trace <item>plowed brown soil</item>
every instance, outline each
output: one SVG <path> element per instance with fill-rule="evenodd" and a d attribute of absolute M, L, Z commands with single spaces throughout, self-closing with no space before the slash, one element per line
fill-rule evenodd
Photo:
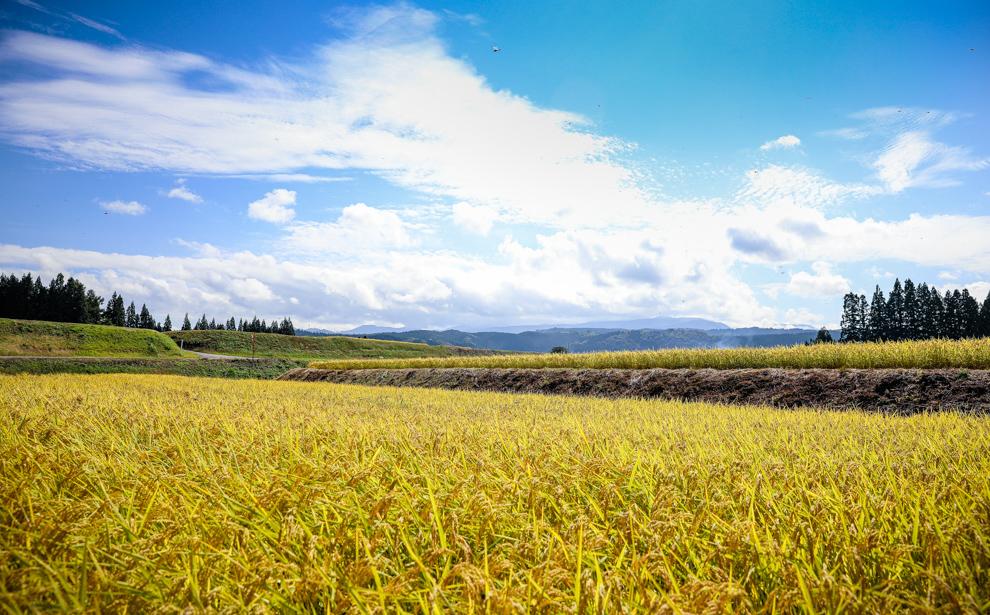
<path fill-rule="evenodd" d="M 696 369 L 496 369 L 460 368 L 325 370 L 301 368 L 288 371 L 280 379 L 389 386 L 402 386 L 525 393 L 566 394 L 611 397 L 667 398 L 722 403 L 769 405 L 783 407 L 855 408 L 901 414 L 940 410 L 955 410 L 978 413 L 990 413 L 990 371 L 950 369 L 928 370 L 903 369 L 847 370 L 815 369 L 746 369 L 730 370 Z"/>

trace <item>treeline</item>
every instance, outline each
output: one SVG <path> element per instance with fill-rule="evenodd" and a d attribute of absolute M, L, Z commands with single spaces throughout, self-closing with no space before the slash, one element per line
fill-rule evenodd
<path fill-rule="evenodd" d="M 898 278 L 886 297 L 877 285 L 869 304 L 865 295 L 849 293 L 844 296 L 840 342 L 917 340 L 934 338 L 957 339 L 990 336 L 990 292 L 981 305 L 976 298 L 972 297 L 967 289 L 947 291 L 943 295 L 934 287 L 930 287 L 925 283 L 916 285 L 908 278 L 902 284 Z"/>
<path fill-rule="evenodd" d="M 60 272 L 45 286 L 41 278 L 26 274 L 19 278 L 15 275 L 0 274 L 0 317 L 86 324 L 98 324 L 134 328 L 152 329 L 166 333 L 174 328 L 169 314 L 162 322 L 158 322 L 144 303 L 139 310 L 132 301 L 125 307 L 124 297 L 115 291 L 107 301 L 73 277 L 67 278 Z M 269 323 L 256 317 L 250 320 L 243 319 L 236 321 L 233 317 L 218 324 L 214 318 L 207 322 L 205 313 L 193 326 L 186 313 L 180 330 L 229 330 L 296 335 L 293 323 L 289 317 Z"/>
<path fill-rule="evenodd" d="M 274 320 L 269 324 L 264 319 L 260 320 L 255 316 L 252 320 L 236 320 L 232 317 L 226 321 L 218 323 L 213 319 L 207 322 L 205 314 L 193 325 L 189 320 L 188 314 L 186 314 L 180 330 L 224 330 L 248 332 L 273 333 L 287 335 L 295 335 L 295 330 L 291 319 L 287 317 L 280 321 Z"/>

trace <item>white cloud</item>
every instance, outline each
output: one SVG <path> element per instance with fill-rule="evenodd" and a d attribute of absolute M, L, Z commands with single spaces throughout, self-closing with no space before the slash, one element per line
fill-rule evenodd
<path fill-rule="evenodd" d="M 296 202 L 296 192 L 281 188 L 266 193 L 261 199 L 248 204 L 248 215 L 252 218 L 276 224 L 284 224 L 292 220 L 295 215 L 294 206 Z"/>
<path fill-rule="evenodd" d="M 209 243 L 205 243 L 185 240 L 180 238 L 177 238 L 172 241 L 177 244 L 187 248 L 195 254 L 206 257 L 219 257 L 222 255 L 222 251 L 217 247 Z"/>
<path fill-rule="evenodd" d="M 109 202 L 102 202 L 101 205 L 104 210 L 109 213 L 136 216 L 141 215 L 147 212 L 148 208 L 144 205 L 136 201 L 126 201 L 117 200 Z"/>
<path fill-rule="evenodd" d="M 841 295 L 850 291 L 850 283 L 845 277 L 833 272 L 830 263 L 820 261 L 812 264 L 810 272 L 801 271 L 792 275 L 784 290 L 790 294 L 802 297 L 817 297 Z"/>
<path fill-rule="evenodd" d="M 267 72 L 248 72 L 193 54 L 126 46 L 112 49 L 19 31 L 5 37 L 2 48 L 3 58 L 40 66 L 47 71 L 41 78 L 4 83 L 0 88 L 0 121 L 8 138 L 23 147 L 72 164 L 115 170 L 166 169 L 174 172 L 215 174 L 336 173 L 343 169 L 366 170 L 408 189 L 494 208 L 512 219 L 556 225 L 593 225 L 620 220 L 632 225 L 652 211 L 650 199 L 634 184 L 635 173 L 616 160 L 631 145 L 593 132 L 587 120 L 576 114 L 541 108 L 508 91 L 493 89 L 471 66 L 448 55 L 434 33 L 430 14 L 402 5 L 373 11 L 351 24 L 351 35 L 320 48 L 306 64 L 293 65 L 274 61 Z M 196 72 L 228 87 L 203 91 L 191 86 L 187 75 Z"/>
<path fill-rule="evenodd" d="M 69 13 L 70 18 L 85 26 L 105 34 L 108 34 L 122 40 L 126 38 L 117 30 L 98 21 L 73 13 Z"/>
<path fill-rule="evenodd" d="M 879 178 L 890 192 L 896 193 L 911 187 L 941 187 L 955 185 L 959 182 L 949 175 L 954 171 L 972 171 L 990 167 L 990 158 L 976 159 L 967 148 L 949 146 L 932 140 L 927 132 L 921 131 L 909 131 L 899 135 L 882 151 L 873 164 Z"/>
<path fill-rule="evenodd" d="M 990 167 L 990 158 L 975 156 L 968 148 L 948 145 L 935 140 L 933 135 L 937 130 L 962 119 L 963 115 L 954 112 L 931 109 L 900 107 L 880 107 L 868 109 L 852 114 L 852 118 L 861 121 L 859 126 L 827 131 L 823 134 L 850 140 L 879 140 L 883 144 L 870 159 L 869 164 L 886 192 L 899 193 L 909 188 L 953 186 L 959 183 L 955 176 L 959 171 L 975 171 Z"/>
<path fill-rule="evenodd" d="M 792 149 L 800 146 L 801 140 L 797 136 L 788 134 L 767 142 L 761 145 L 760 149 L 766 151 L 776 149 Z"/>
<path fill-rule="evenodd" d="M 960 286 L 961 288 L 965 288 L 969 290 L 970 294 L 982 304 L 990 295 L 990 281 L 975 281 Z"/>
<path fill-rule="evenodd" d="M 283 242 L 289 251 L 308 253 L 357 254 L 385 248 L 404 248 L 415 244 L 409 233 L 409 226 L 393 211 L 374 208 L 362 203 L 357 203 L 344 208 L 336 222 L 329 223 L 317 222 L 299 222 L 289 227 L 287 235 Z"/>
<path fill-rule="evenodd" d="M 274 298 L 274 294 L 268 286 L 262 282 L 254 278 L 238 278 L 230 280 L 229 285 L 231 293 L 239 299 L 249 303 L 266 302 L 270 301 Z"/>
<path fill-rule="evenodd" d="M 869 197 L 883 192 L 881 187 L 862 184 L 846 184 L 834 182 L 809 169 L 791 166 L 769 165 L 759 169 L 752 169 L 746 173 L 746 183 L 736 196 L 737 201 L 743 203 L 757 203 L 763 205 L 788 205 L 814 207 L 823 207 L 837 204 L 845 200 Z"/>
<path fill-rule="evenodd" d="M 488 235 L 498 217 L 498 213 L 489 207 L 472 205 L 464 202 L 459 202 L 452 205 L 452 214 L 454 223 L 458 226 L 470 232 L 484 236 Z"/>
<path fill-rule="evenodd" d="M 936 184 L 976 160 L 970 153 L 935 142 L 928 133 L 956 116 L 912 112 L 908 125 L 896 110 L 870 110 L 858 118 L 863 127 L 839 130 L 848 138 L 880 134 L 889 144 L 869 183 L 834 181 L 819 171 L 798 166 L 769 165 L 747 172 L 740 190 L 729 198 L 680 202 L 660 199 L 642 170 L 624 160 L 635 145 L 602 134 L 580 115 L 541 107 L 513 92 L 496 89 L 461 58 L 452 57 L 434 32 L 436 15 L 404 5 L 346 12 L 335 22 L 346 34 L 294 64 L 275 58 L 250 72 L 195 54 L 130 46 L 110 48 L 23 32 L 3 36 L 0 59 L 41 68 L 29 78 L 0 82 L 0 136 L 39 154 L 80 167 L 116 170 L 146 170 L 287 182 L 341 181 L 366 172 L 413 192 L 409 201 L 433 204 L 400 210 L 352 204 L 333 221 L 296 220 L 296 192 L 280 187 L 247 206 L 250 217 L 282 225 L 274 256 L 249 252 L 229 253 L 208 244 L 182 243 L 193 255 L 173 258 L 10 246 L 0 248 L 0 262 L 88 272 L 101 287 L 148 297 L 167 309 L 208 307 L 218 313 L 240 310 L 281 317 L 290 304 L 302 324 L 400 322 L 423 326 L 591 319 L 603 314 L 644 316 L 662 314 L 706 316 L 739 324 L 780 322 L 779 311 L 761 304 L 738 274 L 740 263 L 843 263 L 883 259 L 983 273 L 990 270 L 990 216 L 914 216 L 890 221 L 833 216 L 838 206 L 912 186 Z M 496 255 L 484 258 L 455 253 L 430 235 L 449 222 L 485 236 L 497 222 L 527 240 L 505 239 Z M 828 296 L 845 279 L 818 264 L 794 275 L 781 289 L 802 296 Z M 800 139 L 787 134 L 764 146 L 798 147 Z M 174 198 L 197 196 L 180 181 L 168 195 Z M 914 146 L 897 138 L 917 131 Z M 519 223 L 542 225 L 515 231 Z M 211 82 L 206 91 L 191 84 Z"/>
<path fill-rule="evenodd" d="M 193 203 L 200 203 L 203 201 L 202 197 L 188 189 L 186 185 L 186 179 L 180 177 L 177 181 L 175 186 L 167 193 L 167 197 L 183 200 Z"/>

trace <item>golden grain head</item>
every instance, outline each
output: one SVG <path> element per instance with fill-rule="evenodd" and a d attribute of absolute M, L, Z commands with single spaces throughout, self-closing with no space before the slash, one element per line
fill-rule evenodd
<path fill-rule="evenodd" d="M 990 419 L 950 414 L 890 417 L 853 412 L 786 411 L 664 402 L 372 388 L 291 382 L 235 381 L 153 376 L 62 376 L 0 376 L 0 603 L 8 610 L 92 610 L 143 612 L 158 610 L 397 611 L 795 611 L 813 607 L 820 612 L 985 611 L 990 604 Z"/>
<path fill-rule="evenodd" d="M 719 349 L 675 349 L 568 354 L 534 354 L 392 359 L 323 360 L 310 363 L 310 367 L 321 369 L 412 368 L 437 367 L 509 368 L 619 368 L 634 369 L 657 368 L 704 368 L 725 369 L 748 368 L 954 368 L 990 369 L 990 338 L 959 340 L 925 340 L 921 341 L 802 345 L 784 347 Z"/>

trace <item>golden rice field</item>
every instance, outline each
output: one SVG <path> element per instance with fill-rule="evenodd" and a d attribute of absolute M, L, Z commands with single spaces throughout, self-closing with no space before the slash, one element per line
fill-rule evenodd
<path fill-rule="evenodd" d="M 615 400 L 118 374 L 98 375 L 0 376 L 0 604 L 6 612 L 38 610 L 367 612 L 428 611 L 476 612 L 788 612 L 987 611 L 990 607 L 990 418 L 947 413 L 902 417 L 633 400 Z"/>
<path fill-rule="evenodd" d="M 309 367 L 323 369 L 407 368 L 445 367 L 486 368 L 586 368 L 595 369 L 618 368 L 635 369 L 658 368 L 712 368 L 716 369 L 761 368 L 953 368 L 990 369 L 990 338 L 960 340 L 933 340 L 898 342 L 801 345 L 784 347 L 721 349 L 669 349 L 650 351 L 630 351 L 575 354 L 530 354 L 397 359 L 335 360 L 313 361 Z"/>

